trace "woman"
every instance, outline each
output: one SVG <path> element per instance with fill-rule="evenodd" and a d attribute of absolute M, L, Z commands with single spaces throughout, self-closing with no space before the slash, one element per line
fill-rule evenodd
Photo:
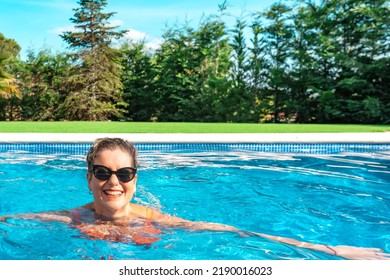
<path fill-rule="evenodd" d="M 132 242 L 136 244 L 149 246 L 160 239 L 163 228 L 182 228 L 193 231 L 203 230 L 233 232 L 245 237 L 250 236 L 256 236 L 299 247 L 315 250 L 349 259 L 389 259 L 390 254 L 383 253 L 383 250 L 375 248 L 364 248 L 348 246 L 331 246 L 323 244 L 314 244 L 298 241 L 294 239 L 253 232 L 244 231 L 234 227 L 222 224 L 202 222 L 195 222 L 164 214 L 157 210 L 130 202 L 136 190 L 137 174 L 137 151 L 131 143 L 121 138 L 104 138 L 96 140 L 88 152 L 86 160 L 88 168 L 87 177 L 88 187 L 94 198 L 92 202 L 81 207 L 67 211 L 8 216 L 2 217 L 3 222 L 10 217 L 28 219 L 37 219 L 47 221 L 59 221 L 67 223 L 79 230 L 90 238 L 124 242 Z"/>

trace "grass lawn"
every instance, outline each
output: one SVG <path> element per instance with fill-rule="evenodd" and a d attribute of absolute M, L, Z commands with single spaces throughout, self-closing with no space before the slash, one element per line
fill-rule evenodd
<path fill-rule="evenodd" d="M 0 122 L 0 133 L 81 133 L 320 133 L 343 132 L 379 132 L 390 131 L 390 125 L 361 125 L 315 124 L 243 124 L 221 123 L 168 123 L 136 122 Z"/>

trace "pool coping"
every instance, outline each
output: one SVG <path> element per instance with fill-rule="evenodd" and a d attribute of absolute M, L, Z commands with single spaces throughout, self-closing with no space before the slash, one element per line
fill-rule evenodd
<path fill-rule="evenodd" d="M 96 138 L 109 137 L 118 137 L 125 138 L 134 143 L 355 143 L 378 144 L 390 144 L 390 132 L 363 133 L 359 132 L 352 132 L 350 133 L 0 133 L 0 144 L 5 143 L 92 143 Z"/>

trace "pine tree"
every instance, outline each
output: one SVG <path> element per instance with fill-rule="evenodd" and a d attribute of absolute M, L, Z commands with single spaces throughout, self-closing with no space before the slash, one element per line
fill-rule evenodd
<path fill-rule="evenodd" d="M 279 2 L 272 5 L 269 9 L 259 15 L 265 21 L 262 30 L 262 34 L 266 40 L 267 44 L 268 68 L 268 84 L 267 95 L 271 98 L 273 106 L 272 106 L 274 116 L 273 121 L 278 122 L 282 121 L 283 114 L 286 114 L 286 101 L 289 97 L 288 96 L 289 90 L 287 86 L 289 79 L 288 73 L 290 68 L 289 61 L 289 57 L 291 53 L 291 43 L 293 36 L 293 30 L 290 22 L 291 20 L 291 16 L 292 8 L 281 2 Z"/>
<path fill-rule="evenodd" d="M 71 91 L 67 97 L 63 105 L 67 118 L 73 120 L 106 120 L 112 117 L 120 118 L 125 104 L 122 99 L 122 90 L 120 57 L 118 51 L 112 48 L 111 44 L 114 39 L 119 39 L 124 35 L 125 31 L 117 31 L 117 27 L 111 26 L 108 20 L 116 13 L 104 13 L 103 10 L 108 3 L 106 0 L 80 0 L 78 3 L 80 7 L 75 9 L 74 17 L 69 20 L 75 24 L 76 31 L 66 32 L 60 36 L 68 43 L 70 48 L 76 50 L 75 59 L 77 66 L 74 73 L 68 81 Z"/>

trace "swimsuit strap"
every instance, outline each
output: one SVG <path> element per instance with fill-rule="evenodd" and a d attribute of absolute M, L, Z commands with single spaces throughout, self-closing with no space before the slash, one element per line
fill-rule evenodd
<path fill-rule="evenodd" d="M 150 208 L 146 208 L 146 218 L 147 220 L 152 219 L 153 219 L 153 212 Z"/>

